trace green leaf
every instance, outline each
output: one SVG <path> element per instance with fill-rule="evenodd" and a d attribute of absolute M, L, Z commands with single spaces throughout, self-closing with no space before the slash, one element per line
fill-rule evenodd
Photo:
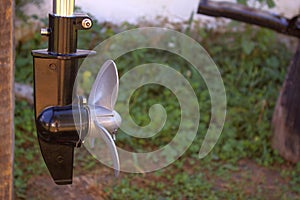
<path fill-rule="evenodd" d="M 247 5 L 247 0 L 237 0 L 238 3 L 245 5 Z"/>
<path fill-rule="evenodd" d="M 243 52 L 247 55 L 251 54 L 251 53 L 253 50 L 255 46 L 255 43 L 251 41 L 243 40 L 242 42 L 242 46 Z"/>
<path fill-rule="evenodd" d="M 273 0 L 266 0 L 266 2 L 269 8 L 271 8 L 275 7 L 276 4 L 275 3 Z"/>

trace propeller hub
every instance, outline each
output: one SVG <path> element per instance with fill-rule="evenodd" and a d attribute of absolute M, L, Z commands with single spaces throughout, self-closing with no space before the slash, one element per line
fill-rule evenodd
<path fill-rule="evenodd" d="M 109 110 L 103 107 L 99 106 L 89 106 L 90 112 L 93 116 L 90 117 L 90 124 L 92 124 L 92 119 L 96 119 L 98 123 L 102 125 L 105 129 L 107 129 L 109 133 L 114 134 L 115 134 L 120 126 L 122 121 L 121 117 L 118 112 L 117 112 L 113 110 Z M 95 108 L 90 108 L 93 107 Z"/>

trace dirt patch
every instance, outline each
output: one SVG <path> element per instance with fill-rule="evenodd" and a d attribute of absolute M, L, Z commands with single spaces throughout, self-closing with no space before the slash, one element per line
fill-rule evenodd
<path fill-rule="evenodd" d="M 200 165 L 200 161 L 192 166 L 186 159 L 182 167 L 171 166 L 167 170 L 172 177 L 179 173 L 187 173 L 190 177 L 195 173 L 199 173 L 199 169 L 205 175 L 205 179 L 208 183 L 213 185 L 212 190 L 219 192 L 232 192 L 232 194 L 240 194 L 239 198 L 255 197 L 265 199 L 296 199 L 300 196 L 294 193 L 289 190 L 289 178 L 281 176 L 281 170 L 290 168 L 288 165 L 269 167 L 260 166 L 256 162 L 247 159 L 239 161 L 236 165 L 231 165 L 224 163 L 214 163 L 214 168 L 210 170 L 195 168 Z M 102 166 L 86 174 L 74 175 L 73 184 L 66 186 L 56 186 L 49 175 L 33 177 L 28 183 L 27 192 L 27 199 L 59 200 L 74 199 L 93 200 L 110 199 L 110 195 L 114 191 L 113 187 L 123 180 L 130 178 L 130 182 L 135 184 L 140 188 L 157 189 L 154 183 L 165 183 L 165 185 L 173 185 L 173 178 L 169 179 L 165 176 L 159 176 L 154 173 L 150 173 L 133 176 L 132 174 L 122 173 L 118 179 L 115 179 L 111 170 Z"/>
<path fill-rule="evenodd" d="M 103 186 L 111 183 L 114 179 L 111 172 L 105 168 L 94 171 L 86 175 L 80 175 L 74 176 L 72 185 L 60 186 L 56 185 L 51 178 L 50 175 L 46 175 L 34 177 L 30 179 L 27 186 L 27 190 L 26 199 L 30 199 L 34 200 L 36 199 L 51 200 L 65 200 L 70 199 L 91 200 L 95 200 L 108 199 L 107 195 L 104 191 Z"/>
<path fill-rule="evenodd" d="M 248 196 L 252 196 L 259 195 L 265 199 L 278 199 L 284 197 L 290 199 L 295 199 L 300 196 L 293 193 L 288 190 L 289 179 L 281 176 L 281 170 L 289 167 L 287 166 L 266 167 L 258 165 L 256 162 L 246 159 L 238 162 L 235 170 L 231 171 L 227 179 L 220 177 L 216 177 L 215 186 L 216 190 L 243 191 L 243 195 Z"/>

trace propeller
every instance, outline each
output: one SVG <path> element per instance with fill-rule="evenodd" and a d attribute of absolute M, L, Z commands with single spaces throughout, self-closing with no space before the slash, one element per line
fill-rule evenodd
<path fill-rule="evenodd" d="M 89 130 L 87 135 L 84 139 L 93 149 L 94 147 L 95 140 L 100 135 L 107 145 L 109 149 L 112 158 L 113 164 L 115 171 L 115 175 L 118 176 L 120 170 L 120 166 L 118 154 L 116 146 L 114 142 L 117 130 L 120 126 L 122 121 L 120 116 L 114 109 L 117 100 L 118 94 L 119 81 L 117 69 L 115 63 L 111 60 L 107 60 L 102 66 L 99 72 L 93 85 L 89 96 L 87 105 L 89 112 Z"/>

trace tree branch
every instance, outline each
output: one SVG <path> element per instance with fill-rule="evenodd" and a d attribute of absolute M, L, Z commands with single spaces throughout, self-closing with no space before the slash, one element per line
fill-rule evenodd
<path fill-rule="evenodd" d="M 247 23 L 256 25 L 274 30 L 281 33 L 300 38 L 300 27 L 299 16 L 295 16 L 295 17 L 291 19 L 287 19 L 281 16 L 277 15 L 264 11 L 259 10 L 252 8 L 239 4 L 228 2 L 217 2 L 206 0 L 201 0 L 198 9 L 198 14 L 204 14 L 209 16 L 218 17 L 223 17 L 228 18 Z"/>

